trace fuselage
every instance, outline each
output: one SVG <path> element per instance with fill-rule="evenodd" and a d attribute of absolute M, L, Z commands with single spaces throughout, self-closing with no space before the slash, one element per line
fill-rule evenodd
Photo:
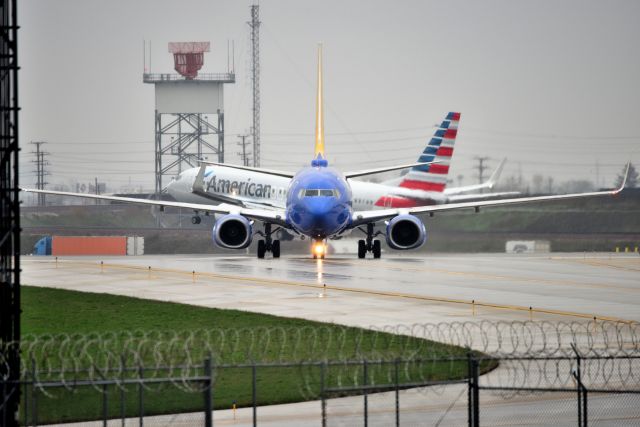
<path fill-rule="evenodd" d="M 213 195 L 217 195 L 237 198 L 242 201 L 259 204 L 267 204 L 281 207 L 285 207 L 287 199 L 287 191 L 294 180 L 283 177 L 223 167 L 209 166 L 205 175 L 205 190 Z M 348 184 L 352 193 L 351 206 L 353 210 L 361 210 L 396 207 L 409 207 L 419 205 L 428 205 L 446 203 L 448 199 L 442 193 L 422 191 L 375 183 L 355 180 L 349 180 Z M 184 171 L 168 185 L 167 190 L 177 201 L 197 203 L 211 204 L 211 200 L 192 193 L 192 187 L 198 172 L 198 168 L 192 168 Z M 341 176 L 339 172 L 329 168 Z"/>
<path fill-rule="evenodd" d="M 329 167 L 309 167 L 303 169 L 294 176 L 287 192 L 286 207 L 286 217 L 289 224 L 300 233 L 318 240 L 324 239 L 337 234 L 347 227 L 351 219 L 352 209 L 352 193 L 349 183 L 339 171 Z"/>

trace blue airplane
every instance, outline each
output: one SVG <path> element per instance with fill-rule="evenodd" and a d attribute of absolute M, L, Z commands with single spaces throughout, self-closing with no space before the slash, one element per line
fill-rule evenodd
<path fill-rule="evenodd" d="M 410 250 L 421 246 L 427 241 L 427 232 L 423 221 L 415 215 L 462 209 L 473 209 L 477 212 L 483 207 L 588 197 L 609 196 L 618 194 L 625 186 L 629 165 L 621 186 L 615 190 L 572 194 L 475 201 L 403 208 L 399 207 L 354 211 L 350 180 L 355 177 L 401 169 L 414 168 L 425 169 L 438 161 L 431 161 L 343 173 L 329 166 L 325 153 L 322 68 L 322 48 L 318 48 L 318 73 L 316 111 L 315 152 L 309 166 L 296 173 L 228 164 L 224 164 L 225 167 L 283 177 L 290 179 L 284 207 L 252 207 L 229 195 L 225 203 L 215 204 L 191 203 L 141 199 L 113 196 L 30 189 L 22 191 L 158 206 L 162 209 L 167 206 L 190 209 L 197 213 L 204 212 L 218 215 L 212 230 L 213 242 L 220 247 L 230 249 L 244 249 L 250 246 L 255 235 L 261 236 L 257 246 L 257 257 L 263 259 L 268 252 L 275 258 L 280 257 L 280 241 L 272 237 L 278 230 L 283 229 L 312 240 L 312 258 L 325 258 L 327 239 L 342 238 L 357 229 L 365 234 L 365 239 L 358 240 L 358 258 L 365 258 L 370 251 L 375 259 L 381 257 L 381 241 L 375 238 L 379 235 L 384 235 L 388 246 L 396 250 Z M 194 195 L 214 199 L 204 188 L 208 165 L 216 163 L 203 162 L 190 190 Z M 451 112 L 440 127 L 446 129 L 459 118 L 459 113 Z M 384 221 L 386 225 L 385 232 L 375 231 L 375 224 Z M 255 220 L 265 225 L 262 230 L 254 231 Z M 442 130 L 441 141 L 445 146 L 447 133 Z M 422 158 L 432 159 L 428 152 Z"/>

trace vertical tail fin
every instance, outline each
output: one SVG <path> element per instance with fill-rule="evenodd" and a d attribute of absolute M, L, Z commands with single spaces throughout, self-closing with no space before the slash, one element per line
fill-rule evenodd
<path fill-rule="evenodd" d="M 324 140 L 324 119 L 323 96 L 322 62 L 322 44 L 318 44 L 318 49 L 317 90 L 316 111 L 316 121 L 315 144 L 314 163 L 324 159 L 326 164 Z"/>
<path fill-rule="evenodd" d="M 400 187 L 438 192 L 443 192 L 446 187 L 448 174 L 461 114 L 458 112 L 450 112 L 438 128 L 420 156 L 417 162 L 431 162 L 436 160 L 440 163 L 413 167 L 403 178 L 399 184 Z"/>

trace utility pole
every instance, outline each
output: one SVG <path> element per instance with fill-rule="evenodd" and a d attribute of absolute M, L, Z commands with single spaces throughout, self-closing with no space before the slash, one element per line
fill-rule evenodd
<path fill-rule="evenodd" d="M 260 85 L 259 40 L 259 29 L 260 25 L 259 16 L 259 5 L 251 5 L 251 21 L 248 23 L 251 29 L 252 59 L 252 72 L 253 94 L 253 124 L 252 128 L 253 144 L 253 167 L 260 167 Z"/>
<path fill-rule="evenodd" d="M 49 165 L 48 161 L 45 161 L 45 158 L 49 153 L 41 150 L 41 145 L 47 143 L 43 141 L 32 141 L 31 144 L 35 145 L 36 149 L 31 153 L 35 155 L 36 159 L 31 162 L 36 163 L 36 188 L 40 190 L 44 190 L 46 183 L 44 177 L 49 174 L 45 170 L 45 166 Z M 45 206 L 45 195 L 40 193 L 38 195 L 38 206 Z"/>
<path fill-rule="evenodd" d="M 238 141 L 238 145 L 242 147 L 242 152 L 237 154 L 241 156 L 243 163 L 244 166 L 249 166 L 249 156 L 247 153 L 246 146 L 247 144 L 246 139 L 249 135 L 245 134 L 243 135 L 238 135 L 238 137 L 243 141 Z"/>
<path fill-rule="evenodd" d="M 479 184 L 482 184 L 484 181 L 484 171 L 486 170 L 485 161 L 489 160 L 491 158 L 487 157 L 483 157 L 475 156 L 474 159 L 478 161 L 478 176 Z"/>

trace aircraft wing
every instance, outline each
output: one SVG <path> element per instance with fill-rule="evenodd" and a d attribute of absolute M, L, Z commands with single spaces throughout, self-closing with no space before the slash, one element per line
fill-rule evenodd
<path fill-rule="evenodd" d="M 431 162 L 422 162 L 414 163 L 399 165 L 388 167 L 382 167 L 378 168 L 355 171 L 344 172 L 344 175 L 347 179 L 361 176 L 374 174 L 397 170 L 402 169 L 406 169 L 418 166 L 430 165 L 431 164 L 440 163 L 440 161 L 433 161 Z"/>
<path fill-rule="evenodd" d="M 42 190 L 22 188 L 21 190 L 26 192 L 46 194 L 62 196 L 86 198 L 91 199 L 144 205 L 151 206 L 184 208 L 200 212 L 207 212 L 221 214 L 237 214 L 242 215 L 250 219 L 273 223 L 288 229 L 289 227 L 285 220 L 285 213 L 284 209 L 263 209 L 247 208 L 223 203 L 216 205 L 155 200 L 115 196 L 99 195 L 77 193 L 58 191 Z"/>
<path fill-rule="evenodd" d="M 230 168 L 248 171 L 265 174 L 289 178 L 293 178 L 295 173 L 284 171 L 269 169 L 259 168 L 247 166 L 237 165 L 226 163 L 222 163 L 206 161 L 200 161 L 201 164 L 217 166 Z"/>
<path fill-rule="evenodd" d="M 505 163 L 507 159 L 503 158 L 498 167 L 494 171 L 488 180 L 480 184 L 457 187 L 446 188 L 443 193 L 448 196 L 450 195 L 454 195 L 471 191 L 475 191 L 487 188 L 492 189 L 498 181 Z"/>
<path fill-rule="evenodd" d="M 514 197 L 519 195 L 522 193 L 515 191 L 510 191 L 508 192 L 480 193 L 470 194 L 460 194 L 449 196 L 447 197 L 448 203 L 455 203 L 467 201 L 474 201 L 482 200 L 493 199 L 501 197 Z"/>
<path fill-rule="evenodd" d="M 456 203 L 408 208 L 398 208 L 379 210 L 355 211 L 352 217 L 351 228 L 368 223 L 376 222 L 392 218 L 400 214 L 421 214 L 472 208 L 478 211 L 481 207 L 501 206 L 515 204 L 519 204 L 540 202 L 556 200 L 563 200 L 590 197 L 607 196 L 614 196 L 620 193 L 625 186 L 629 168 L 629 163 L 627 167 L 623 181 L 620 187 L 614 190 L 594 192 L 559 195 L 527 197 L 485 201 L 480 201 Z"/>

